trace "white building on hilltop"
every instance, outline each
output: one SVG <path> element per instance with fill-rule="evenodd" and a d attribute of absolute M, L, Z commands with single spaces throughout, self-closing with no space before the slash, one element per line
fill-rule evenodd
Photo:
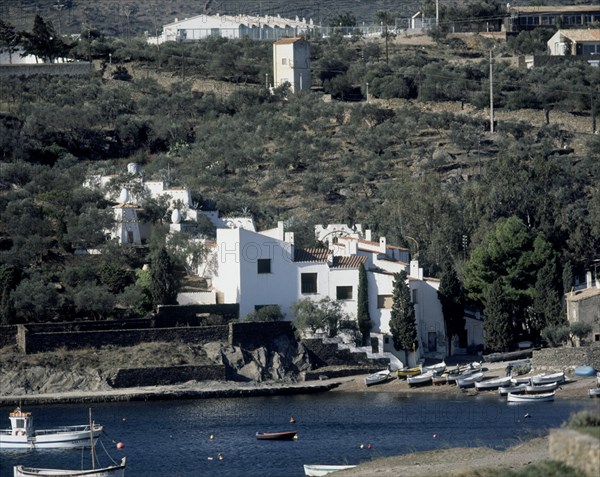
<path fill-rule="evenodd" d="M 262 16 L 240 15 L 199 15 L 181 20 L 176 18 L 173 22 L 163 25 L 162 33 L 157 37 L 148 37 L 147 41 L 151 44 L 160 44 L 170 41 L 196 41 L 216 36 L 232 39 L 248 38 L 256 40 L 275 40 L 285 37 L 307 34 L 314 26 L 312 19 L 307 22 L 304 18 L 286 19 L 279 15 L 275 16 L 267 15 Z"/>
<path fill-rule="evenodd" d="M 273 75 L 274 81 L 273 86 L 277 87 L 289 82 L 292 93 L 311 89 L 311 78 L 310 47 L 309 43 L 301 38 L 284 38 L 273 43 Z"/>

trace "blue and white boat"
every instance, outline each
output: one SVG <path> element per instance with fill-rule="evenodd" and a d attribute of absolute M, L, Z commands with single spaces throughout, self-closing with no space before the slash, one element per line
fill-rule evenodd
<path fill-rule="evenodd" d="M 0 430 L 0 450 L 11 449 L 18 449 L 29 450 L 34 449 L 75 448 L 90 447 L 92 438 L 96 441 L 103 430 L 103 426 L 98 424 L 71 426 L 66 426 L 54 429 L 38 430 L 33 430 L 33 418 L 30 412 L 23 412 L 18 406 L 13 412 L 9 413 L 9 417 L 11 424 L 11 429 Z"/>

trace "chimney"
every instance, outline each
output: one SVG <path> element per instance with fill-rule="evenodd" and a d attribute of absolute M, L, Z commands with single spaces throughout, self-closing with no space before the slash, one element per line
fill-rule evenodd
<path fill-rule="evenodd" d="M 385 254 L 386 254 L 387 248 L 386 238 L 384 237 L 380 237 L 379 241 L 380 249 L 380 253 Z"/>
<path fill-rule="evenodd" d="M 366 230 L 365 231 L 365 239 L 366 241 L 370 241 L 372 240 L 372 236 L 371 231 L 372 230 L 368 229 Z"/>

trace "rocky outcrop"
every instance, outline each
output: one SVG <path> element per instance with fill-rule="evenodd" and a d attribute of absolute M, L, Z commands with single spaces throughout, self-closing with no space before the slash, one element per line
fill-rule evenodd
<path fill-rule="evenodd" d="M 251 349 L 243 349 L 239 347 L 226 345 L 219 343 L 210 343 L 204 347 L 208 357 L 216 362 L 220 361 L 227 367 L 227 380 L 242 381 L 254 381 L 259 382 L 271 380 L 286 380 L 295 381 L 301 372 L 310 369 L 311 365 L 308 354 L 303 346 L 284 334 L 276 338 L 267 346 L 262 346 Z"/>
<path fill-rule="evenodd" d="M 21 372 L 6 370 L 0 373 L 0 389 L 2 395 L 44 394 L 49 393 L 66 391 L 96 391 L 107 390 L 111 388 L 105 377 L 101 376 L 98 371 L 90 368 L 79 370 L 62 370 L 37 366 L 29 368 L 26 372 Z"/>
<path fill-rule="evenodd" d="M 551 460 L 562 462 L 581 471 L 586 475 L 592 477 L 597 477 L 600 467 L 600 439 L 587 434 L 568 429 L 556 429 L 551 431 L 549 438 L 549 451 Z"/>

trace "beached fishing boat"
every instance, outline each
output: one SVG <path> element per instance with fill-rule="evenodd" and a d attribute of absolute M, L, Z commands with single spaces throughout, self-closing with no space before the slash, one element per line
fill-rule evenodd
<path fill-rule="evenodd" d="M 387 369 L 372 374 L 365 377 L 364 381 L 366 386 L 368 386 L 384 382 L 391 378 L 391 373 L 389 369 Z"/>
<path fill-rule="evenodd" d="M 304 471 L 306 476 L 318 477 L 323 476 L 337 471 L 349 469 L 356 467 L 356 465 L 304 465 Z"/>
<path fill-rule="evenodd" d="M 422 373 L 422 369 L 419 367 L 414 367 L 412 368 L 406 368 L 398 369 L 397 371 L 397 375 L 399 379 L 405 379 L 410 376 L 414 376 L 418 375 Z"/>
<path fill-rule="evenodd" d="M 596 381 L 598 386 L 600 386 L 600 372 L 597 372 L 596 377 Z"/>
<path fill-rule="evenodd" d="M 531 377 L 531 384 L 535 385 L 552 383 L 554 382 L 561 383 L 565 380 L 565 376 L 563 372 L 557 372 L 559 373 L 547 374 L 541 374 Z"/>
<path fill-rule="evenodd" d="M 39 449 L 62 448 L 78 448 L 90 446 L 90 433 L 95 441 L 103 431 L 103 426 L 94 424 L 92 430 L 89 425 L 66 426 L 54 429 L 34 430 L 33 425 L 33 418 L 31 412 L 24 412 L 18 407 L 8 415 L 11 423 L 11 429 L 0 430 L 0 449 Z"/>
<path fill-rule="evenodd" d="M 510 402 L 519 402 L 517 403 L 526 402 L 540 402 L 553 401 L 555 396 L 555 392 L 553 391 L 549 393 L 539 394 L 517 394 L 509 393 L 507 396 L 507 401 Z"/>
<path fill-rule="evenodd" d="M 481 391 L 488 390 L 495 390 L 502 386 L 507 386 L 511 383 L 511 379 L 509 375 L 509 377 L 504 377 L 492 379 L 483 379 L 474 383 L 476 388 Z"/>
<path fill-rule="evenodd" d="M 443 373 L 444 374 L 434 374 L 432 377 L 432 384 L 435 385 L 442 385 L 447 383 L 447 374 Z"/>
<path fill-rule="evenodd" d="M 474 387 L 475 383 L 482 380 L 484 376 L 482 372 L 477 372 L 475 373 L 461 376 L 457 379 L 456 383 L 459 388 L 467 388 Z"/>
<path fill-rule="evenodd" d="M 256 433 L 256 438 L 259 440 L 294 440 L 297 436 L 297 431 L 284 431 L 282 432 L 274 432 Z"/>
<path fill-rule="evenodd" d="M 530 385 L 531 383 L 531 377 L 523 377 L 519 378 L 511 377 L 511 383 L 514 385 L 518 385 L 523 384 Z"/>
<path fill-rule="evenodd" d="M 589 397 L 594 398 L 592 397 L 600 398 L 600 387 L 596 387 L 598 388 L 592 388 L 588 390 L 588 393 Z"/>
<path fill-rule="evenodd" d="M 524 384 L 512 384 L 509 386 L 502 386 L 498 388 L 498 392 L 501 396 L 506 395 L 509 393 L 511 393 L 515 394 L 525 392 L 527 385 L 527 384 L 522 383 Z"/>
<path fill-rule="evenodd" d="M 529 394 L 540 393 L 545 393 L 556 390 L 559 386 L 558 382 L 553 382 L 553 383 L 534 385 L 527 385 L 525 391 L 525 392 Z"/>
<path fill-rule="evenodd" d="M 442 362 L 432 365 L 423 367 L 423 372 L 426 372 L 431 371 L 435 374 L 438 374 L 444 372 L 446 368 L 446 364 L 444 360 Z"/>
<path fill-rule="evenodd" d="M 91 477 L 125 477 L 126 459 L 124 456 L 119 464 L 102 468 L 85 470 L 50 469 L 26 467 L 21 465 L 13 467 L 13 477 Z"/>
<path fill-rule="evenodd" d="M 416 386 L 426 385 L 432 383 L 432 378 L 434 374 L 431 370 L 427 372 L 416 376 L 407 377 L 407 382 L 410 387 Z"/>

